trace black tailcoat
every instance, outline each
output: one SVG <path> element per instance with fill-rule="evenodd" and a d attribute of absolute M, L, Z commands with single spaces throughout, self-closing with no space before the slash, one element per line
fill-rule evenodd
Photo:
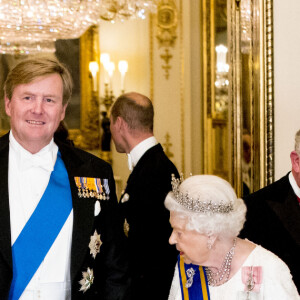
<path fill-rule="evenodd" d="M 112 300 L 127 299 L 129 282 L 127 274 L 128 270 L 124 240 L 120 215 L 118 211 L 113 174 L 110 165 L 98 158 L 84 151 L 75 148 L 59 141 L 55 141 L 58 146 L 68 173 L 72 197 L 73 209 L 74 214 L 71 253 L 71 269 L 72 299 L 103 299 Z M 12 268 L 11 236 L 8 185 L 9 136 L 8 134 L 0 138 L 0 299 L 6 299 L 9 291 L 13 273 Z M 94 214 L 95 198 L 79 198 L 78 191 L 74 179 L 75 175 L 77 177 L 91 177 L 103 179 L 108 179 L 110 192 L 110 200 L 100 200 L 101 210 L 100 214 L 95 217 Z M 93 269 L 94 275 L 94 282 L 89 290 L 84 293 L 78 289 L 82 286 L 78 283 L 82 278 L 82 273 L 88 268 Z M 94 233 L 96 229 L 101 236 L 102 243 L 100 250 L 95 259 L 91 256 L 89 247 L 90 238 Z"/>
<path fill-rule="evenodd" d="M 163 150 L 162 146 L 159 144 L 147 150 L 140 159 L 128 178 L 127 185 L 120 202 L 122 213 L 129 225 L 128 239 L 130 255 L 130 264 L 133 276 L 133 286 L 134 300 L 140 299 L 147 300 L 167 300 L 169 292 L 178 253 L 174 246 L 169 245 L 168 241 L 171 233 L 171 227 L 169 221 L 169 212 L 164 206 L 164 200 L 167 194 L 171 189 L 171 173 L 178 177 L 178 171 L 172 162 L 168 159 Z M 125 198 L 124 195 L 129 196 L 128 201 L 123 202 Z"/>
<path fill-rule="evenodd" d="M 300 208 L 295 194 L 289 181 L 288 174 L 279 180 L 268 186 L 246 197 L 245 200 L 247 207 L 246 223 L 240 235 L 241 237 L 246 238 L 260 245 L 274 253 L 278 256 L 288 265 L 298 290 L 300 292 Z"/>

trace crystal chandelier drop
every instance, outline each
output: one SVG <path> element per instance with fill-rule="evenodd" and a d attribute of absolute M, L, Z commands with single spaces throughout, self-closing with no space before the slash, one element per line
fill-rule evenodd
<path fill-rule="evenodd" d="M 146 13 L 156 8 L 155 0 L 139 0 L 135 1 L 131 0 L 0 0 L 0 53 L 5 54 L 33 54 L 41 52 L 55 52 L 54 42 L 58 39 L 68 39 L 79 38 L 91 25 L 98 24 L 101 19 L 111 21 L 120 20 L 124 20 L 137 17 L 144 18 Z"/>
<path fill-rule="evenodd" d="M 156 0 L 102 0 L 101 6 L 100 11 L 101 9 L 100 15 L 101 19 L 114 22 L 115 20 L 119 20 L 123 21 L 127 19 L 134 18 L 138 18 L 145 19 L 147 11 L 154 12 L 156 9 Z"/>

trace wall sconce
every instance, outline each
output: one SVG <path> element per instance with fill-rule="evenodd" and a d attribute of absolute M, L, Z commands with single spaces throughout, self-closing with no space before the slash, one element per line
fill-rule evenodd
<path fill-rule="evenodd" d="M 91 61 L 89 64 L 89 71 L 91 72 L 93 81 L 93 90 L 95 93 L 98 89 L 98 87 L 97 74 L 99 70 L 99 66 L 97 62 L 95 61 Z"/>
<path fill-rule="evenodd" d="M 102 97 L 102 103 L 104 104 L 106 108 L 106 112 L 109 113 L 110 108 L 115 98 L 113 88 L 113 77 L 115 69 L 115 63 L 111 61 L 110 60 L 110 55 L 107 53 L 102 53 L 100 57 L 100 61 L 103 66 L 104 74 L 104 97 Z M 125 89 L 125 76 L 128 70 L 128 65 L 127 61 L 123 60 L 121 60 L 118 64 L 118 68 L 121 75 L 121 93 L 124 93 Z"/>
<path fill-rule="evenodd" d="M 120 60 L 118 64 L 118 68 L 121 74 L 121 93 L 123 94 L 125 92 L 124 85 L 125 80 L 125 76 L 128 70 L 128 64 L 126 60 Z"/>

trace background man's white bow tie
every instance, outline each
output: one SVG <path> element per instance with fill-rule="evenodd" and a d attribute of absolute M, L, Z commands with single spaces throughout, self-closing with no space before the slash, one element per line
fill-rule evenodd
<path fill-rule="evenodd" d="M 128 158 L 128 167 L 130 171 L 132 171 L 134 167 L 131 156 L 129 155 L 131 154 L 127 154 Z"/>

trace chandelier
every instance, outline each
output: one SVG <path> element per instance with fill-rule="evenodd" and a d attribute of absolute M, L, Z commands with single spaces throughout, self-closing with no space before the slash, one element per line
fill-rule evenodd
<path fill-rule="evenodd" d="M 55 52 L 54 42 L 58 39 L 69 39 L 78 38 L 92 25 L 99 24 L 100 19 L 113 22 L 117 20 L 123 21 L 132 18 L 145 18 L 146 13 L 150 11 L 153 12 L 156 7 L 156 0 L 57 0 L 0 0 L 0 53 L 5 54 L 33 54 L 41 52 Z"/>

